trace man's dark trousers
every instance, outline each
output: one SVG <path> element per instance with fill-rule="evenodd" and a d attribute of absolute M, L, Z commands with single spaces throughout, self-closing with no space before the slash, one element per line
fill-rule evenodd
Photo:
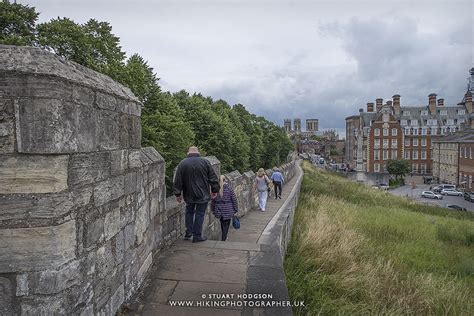
<path fill-rule="evenodd" d="M 192 234 L 194 239 L 198 239 L 202 238 L 202 228 L 204 220 L 205 212 L 209 203 L 207 202 L 203 203 L 190 203 L 186 205 L 185 221 L 186 225 L 186 236 L 190 236 Z"/>
<path fill-rule="evenodd" d="M 275 198 L 280 197 L 281 197 L 282 187 L 282 183 L 279 181 L 273 181 L 274 188 L 275 194 Z"/>

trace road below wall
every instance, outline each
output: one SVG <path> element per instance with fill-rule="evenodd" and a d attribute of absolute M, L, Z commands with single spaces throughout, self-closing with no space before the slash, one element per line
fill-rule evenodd
<path fill-rule="evenodd" d="M 421 196 L 422 191 L 430 191 L 430 185 L 426 184 L 420 184 L 415 186 L 417 187 L 412 190 L 412 185 L 406 185 L 395 189 L 387 191 L 394 195 L 407 197 L 412 198 L 412 197 L 417 201 L 424 203 L 434 204 L 439 206 L 444 207 L 448 204 L 455 204 L 467 209 L 469 211 L 474 212 L 474 202 L 465 201 L 463 197 L 453 196 L 443 196 L 443 200 L 435 200 L 431 199 L 423 198 Z M 453 212 L 457 212 L 454 209 Z"/>

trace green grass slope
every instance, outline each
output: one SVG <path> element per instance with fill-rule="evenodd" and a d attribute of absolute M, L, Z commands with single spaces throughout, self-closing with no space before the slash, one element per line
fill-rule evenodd
<path fill-rule="evenodd" d="M 305 173 L 295 218 L 291 240 L 285 261 L 285 271 L 291 300 L 305 301 L 305 307 L 296 307 L 294 311 L 296 315 L 371 314 L 437 314 L 474 315 L 474 217 L 473 213 L 457 212 L 417 203 L 349 181 L 333 174 L 316 169 L 306 162 L 303 168 Z"/>

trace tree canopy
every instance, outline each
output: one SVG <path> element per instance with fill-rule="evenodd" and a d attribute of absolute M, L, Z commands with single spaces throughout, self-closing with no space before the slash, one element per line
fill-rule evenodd
<path fill-rule="evenodd" d="M 154 147 L 166 160 L 166 185 L 170 189 L 174 169 L 181 159 L 185 157 L 188 146 L 197 145 L 203 154 L 216 156 L 221 161 L 221 169 L 225 172 L 236 170 L 243 172 L 260 168 L 269 168 L 284 163 L 293 146 L 283 129 L 264 118 L 251 113 L 242 104 L 230 105 L 224 100 L 215 100 L 197 93 L 191 95 L 183 90 L 175 93 L 163 92 L 159 85 L 159 79 L 154 70 L 142 56 L 134 54 L 127 58 L 120 45 L 120 39 L 112 33 L 112 26 L 107 22 L 102 22 L 92 19 L 83 24 L 79 24 L 68 18 L 58 18 L 36 25 L 38 14 L 33 7 L 0 2 L 0 43 L 4 44 L 37 46 L 109 76 L 129 88 L 143 104 L 142 115 L 142 145 Z"/>
<path fill-rule="evenodd" d="M 387 170 L 389 174 L 394 175 L 397 180 L 400 179 L 403 181 L 404 177 L 410 172 L 410 165 L 408 160 L 403 159 L 400 159 L 396 160 L 391 160 L 387 161 Z"/>

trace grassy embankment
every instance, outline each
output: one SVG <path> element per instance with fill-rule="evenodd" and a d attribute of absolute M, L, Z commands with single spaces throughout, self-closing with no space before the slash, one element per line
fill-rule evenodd
<path fill-rule="evenodd" d="M 436 314 L 474 315 L 474 217 L 472 213 L 458 212 L 420 204 L 352 182 L 327 172 L 317 170 L 306 162 L 304 168 L 305 172 L 301 193 L 296 211 L 291 241 L 285 261 L 285 270 L 291 300 L 305 300 L 305 307 L 294 309 L 296 315 L 338 314 Z"/>

